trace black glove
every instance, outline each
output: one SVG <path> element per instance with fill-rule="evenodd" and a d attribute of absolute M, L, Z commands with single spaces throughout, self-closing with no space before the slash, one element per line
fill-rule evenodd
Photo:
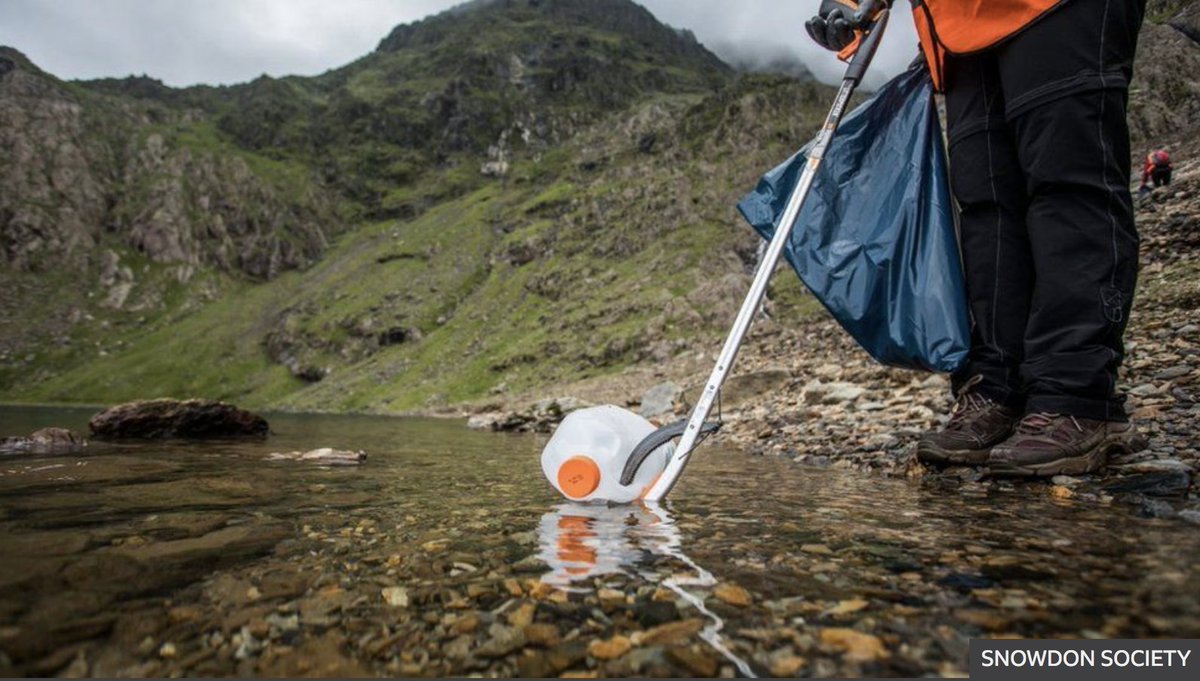
<path fill-rule="evenodd" d="M 841 52 L 856 39 L 855 30 L 864 28 L 858 15 L 860 3 L 855 0 L 822 0 L 817 16 L 806 22 L 807 31 L 814 41 L 826 49 Z M 874 3 L 879 10 L 890 5 L 890 0 Z"/>

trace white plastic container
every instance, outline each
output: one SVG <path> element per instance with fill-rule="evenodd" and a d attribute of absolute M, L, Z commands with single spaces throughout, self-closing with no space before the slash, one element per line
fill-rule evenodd
<path fill-rule="evenodd" d="M 654 425 L 637 414 L 613 405 L 606 405 L 571 412 L 562 422 L 543 451 L 541 461 L 544 474 L 553 486 L 569 500 L 581 502 L 602 501 L 629 503 L 637 500 L 665 469 L 675 445 L 669 443 L 655 450 L 644 462 L 629 487 L 620 484 L 621 473 L 630 455 L 639 442 L 656 429 Z"/>

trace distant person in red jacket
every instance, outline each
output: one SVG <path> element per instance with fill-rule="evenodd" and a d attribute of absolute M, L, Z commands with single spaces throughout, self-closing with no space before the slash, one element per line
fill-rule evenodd
<path fill-rule="evenodd" d="M 1171 184 L 1172 167 L 1169 154 L 1166 150 L 1160 149 L 1149 154 L 1146 158 L 1140 191 L 1149 191 L 1151 181 L 1154 187 L 1161 187 Z"/>

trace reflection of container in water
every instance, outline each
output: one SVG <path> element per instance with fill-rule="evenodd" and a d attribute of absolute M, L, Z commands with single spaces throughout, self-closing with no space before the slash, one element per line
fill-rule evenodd
<path fill-rule="evenodd" d="M 678 528 L 661 506 L 639 504 L 616 506 L 593 504 L 563 503 L 543 516 L 539 524 L 539 558 L 551 568 L 540 580 L 566 590 L 591 590 L 590 583 L 572 589 L 571 584 L 614 573 L 634 574 L 670 589 L 712 622 L 700 632 L 701 638 L 737 667 L 745 678 L 756 677 L 749 664 L 731 652 L 721 634 L 725 622 L 706 607 L 702 596 L 698 597 L 685 587 L 709 588 L 717 583 L 713 575 L 690 559 L 681 549 L 682 539 Z M 664 579 L 660 573 L 664 567 L 672 569 L 670 565 L 646 565 L 649 555 L 680 562 L 693 572 L 694 576 L 684 578 L 675 573 Z"/>
<path fill-rule="evenodd" d="M 541 461 L 544 474 L 554 487 L 567 498 L 576 501 L 606 501 L 628 503 L 638 499 L 663 471 L 673 450 L 673 444 L 664 445 L 650 455 L 641 466 L 630 486 L 621 486 L 619 479 L 630 454 L 640 441 L 656 429 L 648 420 L 627 410 L 611 405 L 606 405 L 572 412 L 561 423 L 543 451 Z"/>
<path fill-rule="evenodd" d="M 636 546 L 631 539 L 631 529 L 642 525 L 659 522 L 659 518 L 640 506 L 612 506 L 564 503 L 542 517 L 539 526 L 539 558 L 549 566 L 551 571 L 543 576 L 542 581 L 564 587 L 572 582 L 606 574 L 623 573 L 637 564 L 645 547 Z"/>

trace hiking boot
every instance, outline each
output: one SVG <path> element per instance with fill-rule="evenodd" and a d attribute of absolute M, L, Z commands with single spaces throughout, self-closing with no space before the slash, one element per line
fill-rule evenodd
<path fill-rule="evenodd" d="M 1012 433 L 1018 417 L 1018 413 L 974 391 L 982 377 L 974 377 L 960 391 L 948 423 L 941 429 L 928 431 L 921 436 L 917 444 L 917 458 L 922 464 L 940 466 L 965 465 L 980 465 L 986 462 L 992 447 L 1006 440 Z"/>
<path fill-rule="evenodd" d="M 1065 415 L 1046 413 L 1033 413 L 1024 417 L 1017 426 L 1016 431 L 1007 441 L 994 447 L 987 461 L 988 471 L 995 475 L 1045 477 L 1057 475 L 1076 475 L 1095 472 L 1104 467 L 1110 454 L 1118 452 L 1133 453 L 1148 447 L 1148 441 L 1133 424 L 1086 419 Z"/>

